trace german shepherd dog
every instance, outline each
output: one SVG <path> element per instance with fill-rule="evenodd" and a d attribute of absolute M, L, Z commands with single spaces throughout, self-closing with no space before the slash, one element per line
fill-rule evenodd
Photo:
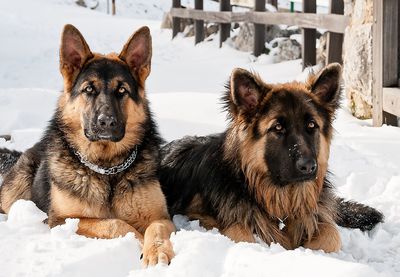
<path fill-rule="evenodd" d="M 294 249 L 300 246 L 332 252 L 338 251 L 342 245 L 336 223 L 343 226 L 368 230 L 383 219 L 383 215 L 374 209 L 354 202 L 346 202 L 334 196 L 332 187 L 328 179 L 328 161 L 333 130 L 332 125 L 340 99 L 340 84 L 341 68 L 339 64 L 331 64 L 322 70 L 319 74 L 311 76 L 306 83 L 295 82 L 280 84 L 267 84 L 257 75 L 242 69 L 234 69 L 223 100 L 231 122 L 226 131 L 220 134 L 203 137 L 187 137 L 170 143 L 162 148 L 162 157 L 160 179 L 170 210 L 170 214 L 185 214 L 191 219 L 197 219 L 206 228 L 216 227 L 225 235 L 235 241 L 255 242 L 254 234 L 268 244 L 274 242 L 279 243 L 287 249 Z"/>
<path fill-rule="evenodd" d="M 4 179 L 0 193 L 0 206 L 2 211 L 8 213 L 12 204 L 19 199 L 33 200 L 39 208 L 48 213 L 48 224 L 52 227 L 64 223 L 66 218 L 80 218 L 77 233 L 88 237 L 113 238 L 133 232 L 143 245 L 143 262 L 145 266 L 159 263 L 169 263 L 174 255 L 169 238 L 175 228 L 169 217 L 166 201 L 161 189 L 158 177 L 160 158 L 159 154 L 161 141 L 151 115 L 145 93 L 145 81 L 150 72 L 152 49 L 151 36 L 148 27 L 142 27 L 134 33 L 125 45 L 120 54 L 113 53 L 104 55 L 91 52 L 84 38 L 74 26 L 66 25 L 63 31 L 60 52 L 60 68 L 64 81 L 64 90 L 58 101 L 56 110 L 42 139 L 35 145 L 22 154 L 4 149 L 0 149 L 0 169 Z"/>

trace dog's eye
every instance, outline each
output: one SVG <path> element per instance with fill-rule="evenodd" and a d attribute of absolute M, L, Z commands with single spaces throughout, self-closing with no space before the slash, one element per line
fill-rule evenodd
<path fill-rule="evenodd" d="M 127 89 L 126 88 L 121 86 L 118 90 L 119 93 L 123 94 L 127 92 Z"/>
<path fill-rule="evenodd" d="M 276 124 L 274 128 L 275 130 L 276 131 L 281 132 L 283 130 L 283 126 L 279 123 L 277 124 Z"/>
<path fill-rule="evenodd" d="M 94 90 L 92 85 L 88 85 L 84 88 L 84 92 L 90 93 L 94 92 L 92 91 Z"/>
<path fill-rule="evenodd" d="M 308 121 L 307 128 L 312 129 L 316 128 L 317 126 L 315 122 L 314 121 L 310 121 L 309 123 Z"/>

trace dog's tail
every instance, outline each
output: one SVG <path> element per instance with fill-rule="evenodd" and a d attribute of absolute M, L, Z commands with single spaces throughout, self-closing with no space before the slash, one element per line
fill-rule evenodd
<path fill-rule="evenodd" d="M 337 198 L 338 208 L 338 216 L 336 222 L 339 226 L 350 228 L 356 228 L 362 231 L 367 231 L 371 230 L 379 223 L 384 222 L 384 215 L 379 211 L 369 206 L 359 203 L 352 201 L 347 201 L 342 198 Z"/>
<path fill-rule="evenodd" d="M 4 148 L 0 148 L 0 175 L 3 175 L 7 173 L 10 169 L 18 160 L 22 153 L 22 152 L 10 150 Z"/>

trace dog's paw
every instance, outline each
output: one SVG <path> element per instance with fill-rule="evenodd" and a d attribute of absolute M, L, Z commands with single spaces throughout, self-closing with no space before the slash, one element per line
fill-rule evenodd
<path fill-rule="evenodd" d="M 163 240 L 145 241 L 143 248 L 142 263 L 144 267 L 153 266 L 159 263 L 167 265 L 171 262 L 171 260 L 174 256 L 173 248 L 171 243 L 169 239 Z"/>

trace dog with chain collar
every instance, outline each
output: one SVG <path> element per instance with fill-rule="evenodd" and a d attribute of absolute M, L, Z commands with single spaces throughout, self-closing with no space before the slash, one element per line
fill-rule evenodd
<path fill-rule="evenodd" d="M 169 238 L 175 228 L 169 217 L 165 198 L 160 187 L 158 176 L 160 138 L 150 113 L 145 91 L 145 81 L 150 72 L 152 48 L 149 29 L 145 26 L 135 32 L 125 45 L 120 54 L 113 53 L 105 55 L 92 53 L 83 37 L 77 29 L 71 25 L 66 25 L 63 31 L 60 52 L 60 68 L 64 81 L 64 90 L 59 99 L 56 110 L 42 139 L 34 146 L 23 153 L 0 148 L 0 173 L 4 179 L 0 192 L 0 210 L 8 213 L 12 204 L 19 199 L 31 200 L 42 210 L 48 213 L 48 222 L 51 228 L 64 223 L 66 218 L 79 218 L 79 223 L 77 233 L 88 237 L 113 238 L 133 232 L 143 245 L 143 262 L 145 266 L 160 263 L 169 263 L 174 255 Z"/>

